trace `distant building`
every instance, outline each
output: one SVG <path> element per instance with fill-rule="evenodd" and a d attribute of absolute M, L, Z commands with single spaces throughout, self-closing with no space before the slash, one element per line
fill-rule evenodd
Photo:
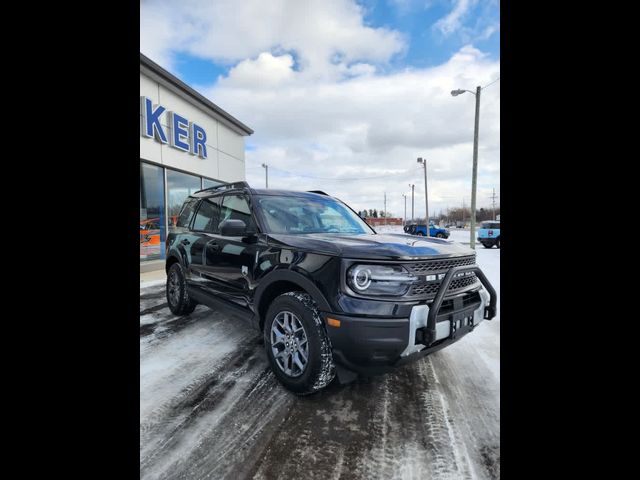
<path fill-rule="evenodd" d="M 366 217 L 365 220 L 368 224 L 372 226 L 389 225 L 403 225 L 402 218 L 390 217 L 386 218 L 382 217 L 383 218 L 377 217 L 378 218 L 370 217 Z"/>

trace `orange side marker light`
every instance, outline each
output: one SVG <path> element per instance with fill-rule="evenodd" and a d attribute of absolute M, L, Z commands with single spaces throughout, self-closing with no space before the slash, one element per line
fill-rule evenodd
<path fill-rule="evenodd" d="M 327 317 L 327 324 L 334 327 L 338 328 L 341 326 L 341 322 L 340 320 L 329 317 Z"/>

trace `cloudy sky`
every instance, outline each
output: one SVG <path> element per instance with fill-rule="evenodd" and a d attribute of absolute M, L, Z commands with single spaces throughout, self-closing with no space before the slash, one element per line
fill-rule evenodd
<path fill-rule="evenodd" d="M 408 194 L 407 209 L 410 218 L 410 183 L 415 184 L 415 216 L 424 216 L 424 178 L 415 158 L 427 157 L 430 214 L 470 202 L 474 111 L 475 97 L 468 93 L 452 98 L 451 89 L 483 87 L 480 118 L 478 206 L 490 206 L 493 187 L 499 196 L 500 152 L 500 80 L 499 26 L 499 1 L 489 0 L 221 0 L 141 0 L 141 51 L 256 131 L 246 139 L 247 180 L 253 185 L 264 187 L 264 162 L 269 165 L 269 187 L 300 190 L 321 189 L 349 203 L 354 209 L 383 208 L 383 198 L 386 191 L 388 212 L 402 217 L 405 203 L 401 194 Z"/>

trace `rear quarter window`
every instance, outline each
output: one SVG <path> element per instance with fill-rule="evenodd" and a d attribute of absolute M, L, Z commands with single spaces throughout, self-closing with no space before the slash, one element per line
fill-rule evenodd
<path fill-rule="evenodd" d="M 188 199 L 183 205 L 178 217 L 176 225 L 178 227 L 182 227 L 186 228 L 188 227 L 195 210 L 195 207 L 197 203 L 197 199 Z"/>

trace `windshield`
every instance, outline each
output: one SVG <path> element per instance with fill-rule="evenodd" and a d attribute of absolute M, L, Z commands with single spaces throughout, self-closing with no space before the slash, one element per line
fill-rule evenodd
<path fill-rule="evenodd" d="M 345 234 L 374 234 L 373 230 L 354 212 L 340 202 L 330 197 L 292 196 L 256 196 L 256 206 L 260 211 L 264 220 L 267 233 L 278 234 L 334 233 Z"/>
<path fill-rule="evenodd" d="M 491 222 L 486 222 L 481 225 L 482 230 L 483 229 L 500 229 L 500 225 L 499 223 Z"/>

